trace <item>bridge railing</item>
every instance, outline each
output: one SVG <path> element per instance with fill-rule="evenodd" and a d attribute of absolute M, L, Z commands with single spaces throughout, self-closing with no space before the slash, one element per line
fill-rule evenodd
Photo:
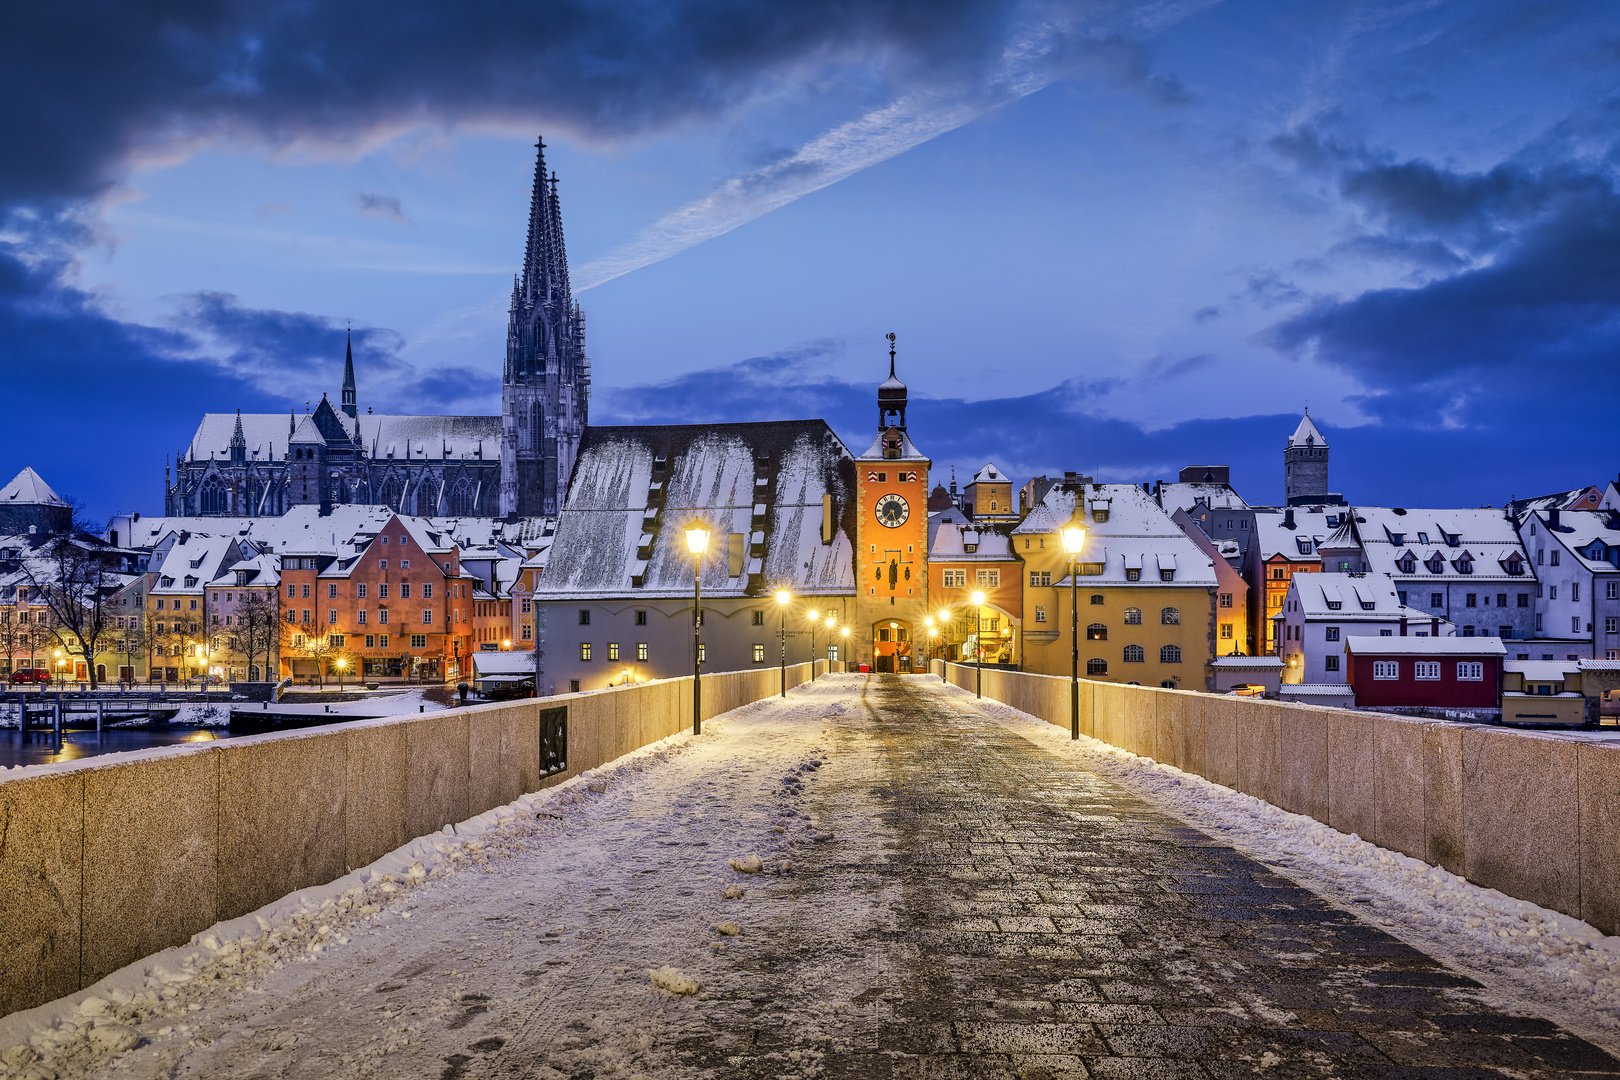
<path fill-rule="evenodd" d="M 1620 744 L 1545 733 L 1204 693 L 1080 680 L 1080 733 L 1197 775 L 1508 894 L 1586 921 L 1607 934 L 1620 930 Z M 985 669 L 982 694 L 1067 729 L 1071 723 L 1069 678 Z M 953 685 L 974 690 L 974 667 L 934 660 L 932 670 Z"/>
<path fill-rule="evenodd" d="M 691 727 L 691 679 L 677 678 L 588 692 L 171 747 L 0 772 L 0 1015 L 55 1000 L 147 955 L 184 942 L 216 922 L 247 914 L 298 889 L 325 884 L 406 844 Z M 705 719 L 781 692 L 781 670 L 773 667 L 702 676 Z M 786 668 L 789 689 L 811 679 L 811 663 Z M 565 730 L 566 760 L 558 761 L 558 724 Z"/>

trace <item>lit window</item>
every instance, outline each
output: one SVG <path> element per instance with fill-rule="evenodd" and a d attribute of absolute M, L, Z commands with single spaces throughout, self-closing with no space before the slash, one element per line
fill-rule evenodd
<path fill-rule="evenodd" d="M 608 643 L 608 659 L 611 661 L 618 661 L 620 658 L 620 652 L 618 643 Z"/>
<path fill-rule="evenodd" d="M 1108 634 L 1107 626 L 1103 624 L 1090 624 L 1086 629 L 1086 640 L 1091 641 L 1103 641 L 1107 640 Z"/>
<path fill-rule="evenodd" d="M 1229 623 L 1220 623 L 1220 638 L 1229 640 L 1233 638 L 1233 624 Z"/>
<path fill-rule="evenodd" d="M 1036 605 L 1034 620 L 1037 623 L 1045 623 L 1047 620 L 1047 612 L 1045 606 L 1040 605 Z"/>
<path fill-rule="evenodd" d="M 580 659 L 583 661 L 591 661 L 592 644 L 588 642 L 582 642 L 580 645 Z"/>
<path fill-rule="evenodd" d="M 1161 625 L 1178 625 L 1181 623 L 1179 609 L 1172 607 L 1167 607 L 1161 610 Z"/>
<path fill-rule="evenodd" d="M 999 587 L 999 570 L 993 570 L 980 569 L 976 571 L 976 585 L 981 588 L 990 587 Z"/>
<path fill-rule="evenodd" d="M 648 658 L 648 643 L 637 643 L 637 661 L 646 661 Z"/>
<path fill-rule="evenodd" d="M 753 659 L 755 663 L 760 663 L 764 661 L 765 657 L 765 649 L 763 644 L 753 644 Z"/>

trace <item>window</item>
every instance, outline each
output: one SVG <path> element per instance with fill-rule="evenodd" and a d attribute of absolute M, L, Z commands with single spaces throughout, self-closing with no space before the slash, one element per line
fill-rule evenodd
<path fill-rule="evenodd" d="M 433 613 L 432 609 L 422 609 L 422 623 L 425 625 L 432 624 L 433 620 Z"/>
<path fill-rule="evenodd" d="M 400 568 L 403 570 L 408 570 L 410 567 L 410 563 L 409 559 L 400 559 Z"/>
<path fill-rule="evenodd" d="M 764 612 L 760 610 L 756 610 L 752 612 L 752 625 L 759 626 L 764 625 Z"/>
<path fill-rule="evenodd" d="M 1517 607 L 1522 608 L 1529 608 L 1529 593 L 1519 593 L 1517 596 Z"/>
<path fill-rule="evenodd" d="M 1414 678 L 1420 680 L 1438 680 L 1440 676 L 1440 662 L 1418 661 L 1414 663 Z"/>
<path fill-rule="evenodd" d="M 399 587 L 399 594 L 400 598 L 410 598 L 411 587 L 410 583 L 401 583 Z"/>
<path fill-rule="evenodd" d="M 1604 621 L 1605 633 L 1612 634 L 1620 633 L 1620 618 L 1613 616 L 1607 616 Z"/>
<path fill-rule="evenodd" d="M 1342 607 L 1342 601 L 1327 600 L 1326 603 L 1328 610 L 1340 610 Z"/>
<path fill-rule="evenodd" d="M 1463 626 L 1461 636 L 1466 637 L 1475 637 L 1475 627 L 1470 624 Z"/>
<path fill-rule="evenodd" d="M 1284 570 L 1280 567 L 1274 567 L 1271 571 L 1271 580 L 1284 580 Z"/>
<path fill-rule="evenodd" d="M 608 657 L 609 661 L 618 661 L 620 658 L 620 652 L 618 643 L 614 642 L 608 644 Z"/>
<path fill-rule="evenodd" d="M 378 599 L 387 599 L 389 596 L 389 587 L 388 583 L 378 583 Z"/>
<path fill-rule="evenodd" d="M 700 664 L 706 662 L 706 643 L 700 643 L 698 647 L 698 661 Z"/>
<path fill-rule="evenodd" d="M 637 643 L 637 661 L 646 661 L 648 658 L 648 643 Z"/>
<path fill-rule="evenodd" d="M 753 659 L 755 663 L 762 663 L 765 658 L 765 648 L 763 644 L 753 644 Z"/>
<path fill-rule="evenodd" d="M 1551 554 L 1550 565 L 1555 566 L 1559 566 L 1561 553 L 1558 549 L 1554 549 Z"/>
<path fill-rule="evenodd" d="M 1034 620 L 1037 623 L 1045 623 L 1047 620 L 1047 611 L 1045 605 L 1036 605 Z"/>
<path fill-rule="evenodd" d="M 1089 624 L 1086 630 L 1086 640 L 1093 641 L 1103 641 L 1107 640 L 1108 633 L 1106 625 L 1102 624 Z"/>
<path fill-rule="evenodd" d="M 1461 681 L 1483 681 L 1483 662 L 1458 662 L 1457 667 L 1457 678 Z"/>
<path fill-rule="evenodd" d="M 410 647 L 414 649 L 419 649 L 426 648 L 427 642 L 427 636 L 418 634 L 410 636 Z M 383 640 L 383 647 L 386 647 L 386 636 Z"/>
<path fill-rule="evenodd" d="M 328 583 L 328 599 L 336 598 L 338 594 L 338 588 L 336 583 Z"/>
<path fill-rule="evenodd" d="M 1140 625 L 1142 622 L 1142 611 L 1138 608 L 1131 607 L 1126 609 L 1125 608 L 1123 620 L 1126 625 Z"/>
<path fill-rule="evenodd" d="M 1324 656 L 1324 671 L 1335 672 L 1340 671 L 1340 658 L 1335 655 Z"/>
<path fill-rule="evenodd" d="M 1098 658 L 1091 658 L 1087 660 L 1086 673 L 1089 676 L 1095 676 L 1106 675 L 1108 671 L 1106 659 Z"/>
<path fill-rule="evenodd" d="M 1558 599 L 1558 586 L 1555 584 L 1549 586 L 1548 591 L 1549 599 L 1554 600 Z"/>
<path fill-rule="evenodd" d="M 1182 651 L 1179 645 L 1168 644 L 1161 647 L 1160 652 L 1160 663 L 1170 664 L 1182 662 Z"/>
<path fill-rule="evenodd" d="M 1233 593 L 1221 593 L 1219 596 L 1219 606 L 1223 608 L 1233 608 Z"/>
<path fill-rule="evenodd" d="M 1049 571 L 1031 571 L 1029 575 L 1029 582 L 1031 587 L 1046 587 L 1051 585 L 1051 575 Z"/>
<path fill-rule="evenodd" d="M 521 640 L 532 640 L 532 633 L 533 629 L 532 624 L 525 623 L 521 627 Z"/>
<path fill-rule="evenodd" d="M 378 563 L 379 569 L 386 570 L 388 567 L 388 559 L 380 559 Z"/>
<path fill-rule="evenodd" d="M 1141 663 L 1145 662 L 1145 650 L 1141 646 L 1132 644 L 1124 647 L 1122 657 L 1124 662 L 1129 663 Z"/>
<path fill-rule="evenodd" d="M 590 609 L 578 609 L 578 625 L 585 626 L 590 625 L 591 617 Z"/>
<path fill-rule="evenodd" d="M 1160 569 L 1160 581 L 1167 582 L 1173 581 L 1174 577 L 1174 570 L 1168 569 Z"/>
<path fill-rule="evenodd" d="M 389 622 L 388 615 L 388 611 L 385 607 L 378 610 L 378 617 L 377 622 L 380 624 L 386 624 Z"/>
<path fill-rule="evenodd" d="M 1409 556 L 1406 556 L 1398 561 L 1398 568 L 1402 573 L 1407 574 L 1415 573 L 1416 563 L 1415 559 Z"/>
<path fill-rule="evenodd" d="M 329 635 L 327 641 L 330 648 L 340 649 L 345 647 L 345 635 L 337 634 Z"/>
<path fill-rule="evenodd" d="M 978 569 L 976 573 L 976 585 L 981 588 L 992 588 L 999 587 L 999 570 Z"/>
<path fill-rule="evenodd" d="M 368 587 L 367 583 L 362 582 L 356 584 L 356 598 L 367 598 L 367 591 Z"/>
<path fill-rule="evenodd" d="M 1465 596 L 1465 608 L 1473 608 L 1477 606 L 1477 601 L 1476 594 L 1472 593 L 1467 593 Z"/>
<path fill-rule="evenodd" d="M 329 609 L 328 616 L 329 616 L 328 620 L 329 624 L 337 624 L 337 617 L 338 613 L 336 609 Z"/>
<path fill-rule="evenodd" d="M 1166 607 L 1161 610 L 1161 625 L 1180 625 L 1181 622 L 1179 609 L 1174 607 Z"/>
<path fill-rule="evenodd" d="M 311 609 L 301 609 L 301 621 L 305 624 L 311 623 Z"/>
<path fill-rule="evenodd" d="M 375 648 L 375 635 L 366 635 L 364 640 L 365 642 L 364 648 L 368 649 Z"/>
<path fill-rule="evenodd" d="M 1620 599 L 1620 582 L 1610 581 L 1605 584 L 1605 598 L 1611 600 Z"/>
<path fill-rule="evenodd" d="M 1432 608 L 1439 608 L 1444 606 L 1444 595 L 1441 593 L 1431 593 L 1429 606 Z"/>
<path fill-rule="evenodd" d="M 1234 628 L 1232 623 L 1220 623 L 1220 638 L 1230 640 L 1234 637 Z"/>
<path fill-rule="evenodd" d="M 592 643 L 583 641 L 580 645 L 580 661 L 590 661 L 592 658 Z"/>
<path fill-rule="evenodd" d="M 1579 601 L 1580 597 L 1580 582 L 1573 582 L 1571 585 L 1571 595 L 1570 599 L 1573 601 Z"/>
<path fill-rule="evenodd" d="M 647 611 L 638 609 L 635 613 L 635 625 L 642 626 L 647 625 Z M 527 612 L 529 610 L 528 601 L 525 601 L 524 611 Z"/>
<path fill-rule="evenodd" d="M 838 662 L 838 645 L 834 644 L 828 645 L 828 658 L 830 662 Z"/>
<path fill-rule="evenodd" d="M 1407 603 L 1407 592 L 1404 590 L 1398 590 L 1397 594 L 1398 596 L 1398 602 L 1404 607 Z"/>
<path fill-rule="evenodd" d="M 1104 604 L 1104 596 L 1101 594 L 1091 594 L 1089 598 L 1089 603 L 1094 606 L 1100 606 Z"/>
<path fill-rule="evenodd" d="M 367 614 L 367 609 L 359 609 L 357 612 L 357 623 L 362 625 L 367 624 L 368 620 Z"/>
<path fill-rule="evenodd" d="M 1572 634 L 1579 634 L 1581 631 L 1581 618 L 1577 616 L 1571 618 L 1571 630 Z"/>
<path fill-rule="evenodd" d="M 1543 631 L 1543 614 L 1538 612 L 1534 617 L 1534 629 L 1538 632 Z M 1552 657 L 1546 657 L 1549 659 Z"/>
<path fill-rule="evenodd" d="M 390 542 L 389 536 L 385 535 L 381 535 L 380 540 L 381 544 L 386 545 Z"/>
<path fill-rule="evenodd" d="M 1340 640 L 1340 628 L 1336 626 L 1330 626 L 1325 628 L 1324 633 L 1326 641 L 1335 642 Z"/>
<path fill-rule="evenodd" d="M 1126 580 L 1130 582 L 1140 581 L 1141 577 L 1141 569 L 1127 569 L 1125 573 Z"/>
<path fill-rule="evenodd" d="M 1508 640 L 1512 638 L 1513 626 L 1498 626 L 1498 637 L 1504 640 Z"/>
<path fill-rule="evenodd" d="M 1399 678 L 1399 663 L 1395 661 L 1373 661 L 1373 675 L 1376 680 L 1391 680 Z"/>
<path fill-rule="evenodd" d="M 943 572 L 943 583 L 945 587 L 966 587 L 966 570 L 952 570 L 948 569 Z"/>

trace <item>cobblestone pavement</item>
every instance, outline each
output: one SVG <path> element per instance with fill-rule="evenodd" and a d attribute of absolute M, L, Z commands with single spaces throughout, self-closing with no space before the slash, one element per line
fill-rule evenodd
<path fill-rule="evenodd" d="M 963 1078 L 1174 1077 L 1541 1078 L 1620 1073 L 1620 1061 L 1547 1021 L 1498 1011 L 1483 1001 L 1479 985 L 1086 769 L 1050 754 L 925 683 L 888 676 L 872 678 L 861 697 L 869 716 L 849 715 L 834 753 L 871 755 L 870 769 L 842 769 L 815 784 L 808 797 L 814 814 L 831 821 L 845 808 L 876 806 L 890 838 L 884 850 L 848 850 L 835 842 L 806 851 L 790 892 L 752 913 L 761 926 L 733 961 L 748 975 L 743 988 L 704 1005 L 702 1031 L 688 1031 L 675 1050 L 682 1075 L 776 1076 L 802 1067 L 828 1077 Z M 868 984 L 835 1019 L 801 1006 L 832 970 Z M 814 913 L 864 896 L 887 913 L 845 937 Z"/>

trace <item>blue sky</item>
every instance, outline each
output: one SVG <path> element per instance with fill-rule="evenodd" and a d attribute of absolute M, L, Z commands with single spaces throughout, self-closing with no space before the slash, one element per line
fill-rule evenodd
<path fill-rule="evenodd" d="M 1228 463 L 1251 502 L 1280 497 L 1280 447 L 1306 400 L 1334 445 L 1333 487 L 1366 504 L 1478 505 L 1614 477 L 1620 334 L 1619 9 L 1600 3 L 911 2 L 774 6 L 719 2 L 417 5 L 125 5 L 87 34 L 63 12 L 39 11 L 0 44 L 9 144 L 32 149 L 0 163 L 0 360 L 10 374 L 13 421 L 0 472 L 30 464 L 93 511 L 161 509 L 161 461 L 188 441 L 202 411 L 302 408 L 340 382 L 343 328 L 355 326 L 361 402 L 383 411 L 496 411 L 507 299 L 522 247 L 536 132 L 560 178 L 572 273 L 588 318 L 596 423 L 826 416 L 851 445 L 865 446 L 891 329 L 915 400 L 911 429 L 942 475 L 993 460 L 1016 475 L 1076 469 L 1121 482 L 1167 478 L 1187 463 Z"/>

